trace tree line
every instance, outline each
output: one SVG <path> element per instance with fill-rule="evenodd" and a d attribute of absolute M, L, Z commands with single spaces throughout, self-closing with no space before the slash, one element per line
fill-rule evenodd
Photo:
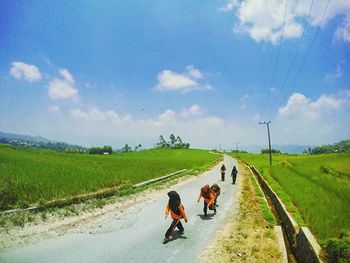
<path fill-rule="evenodd" d="M 166 141 L 162 135 L 159 136 L 159 141 L 156 145 L 156 148 L 165 148 L 182 149 L 189 149 L 190 147 L 190 143 L 183 142 L 180 136 L 175 137 L 174 133 L 169 136 L 170 141 Z"/>

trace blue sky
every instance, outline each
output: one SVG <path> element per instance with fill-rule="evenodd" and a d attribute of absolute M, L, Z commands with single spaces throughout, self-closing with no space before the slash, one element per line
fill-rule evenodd
<path fill-rule="evenodd" d="M 265 129 L 257 124 L 259 120 L 272 120 L 273 142 L 279 144 L 313 144 L 332 143 L 350 137 L 349 111 L 350 97 L 350 2 L 331 0 L 323 20 L 321 19 L 328 1 L 313 1 L 309 20 L 308 13 L 312 1 L 289 0 L 286 12 L 284 0 L 202 1 L 60 1 L 2 1 L 0 7 L 0 131 L 41 135 L 49 138 L 88 146 L 106 144 L 118 147 L 126 143 L 152 146 L 160 134 L 176 133 L 195 147 L 209 148 L 221 145 L 225 148 L 235 147 L 237 141 L 241 145 L 264 145 L 266 140 Z M 292 86 L 292 81 L 312 42 L 313 36 L 320 30 L 300 74 Z M 282 84 L 301 39 L 301 44 L 297 58 L 284 88 Z M 273 74 L 279 48 L 280 55 L 274 80 Z M 305 24 L 307 29 L 302 39 Z"/>

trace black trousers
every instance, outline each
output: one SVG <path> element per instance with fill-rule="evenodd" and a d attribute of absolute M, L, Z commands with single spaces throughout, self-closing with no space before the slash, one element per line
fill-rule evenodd
<path fill-rule="evenodd" d="M 235 184 L 237 176 L 237 174 L 232 174 L 232 183 Z"/>
<path fill-rule="evenodd" d="M 204 206 L 203 211 L 205 215 L 207 215 L 207 211 L 208 207 L 207 203 L 204 201 Z M 209 208 L 210 210 L 214 210 L 214 212 L 216 212 L 216 208 L 215 205 L 211 205 Z"/>
<path fill-rule="evenodd" d="M 177 227 L 182 233 L 184 230 L 184 229 L 180 220 L 176 219 L 173 219 L 173 220 L 169 228 L 166 232 L 165 237 L 168 238 L 169 238 L 171 234 L 174 230 Z"/>

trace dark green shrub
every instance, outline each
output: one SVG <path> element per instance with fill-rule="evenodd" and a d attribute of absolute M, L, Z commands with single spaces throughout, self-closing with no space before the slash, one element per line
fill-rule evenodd
<path fill-rule="evenodd" d="M 4 178 L 0 179 L 0 210 L 5 210 L 11 208 L 11 206 L 15 204 L 18 198 L 16 193 L 15 193 L 13 185 L 8 177 L 2 177 Z"/>
<path fill-rule="evenodd" d="M 346 232 L 342 231 L 339 238 L 335 238 L 329 239 L 324 242 L 325 244 L 325 253 L 327 258 L 329 262 L 334 263 L 342 262 L 340 263 L 350 262 L 350 232 Z"/>

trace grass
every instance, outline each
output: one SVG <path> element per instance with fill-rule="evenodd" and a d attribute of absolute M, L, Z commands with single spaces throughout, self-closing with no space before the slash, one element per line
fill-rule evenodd
<path fill-rule="evenodd" d="M 183 169 L 202 169 L 211 166 L 213 161 L 219 157 L 202 150 L 187 150 L 155 149 L 138 152 L 115 154 L 109 156 L 103 155 L 73 154 L 51 151 L 13 148 L 7 145 L 0 144 L 0 190 L 6 185 L 12 188 L 5 191 L 15 195 L 17 202 L 17 206 L 27 206 L 28 204 L 41 203 L 57 199 L 66 198 L 124 184 L 135 184 L 141 182 Z"/>
<path fill-rule="evenodd" d="M 239 154 L 235 156 L 253 165 L 259 170 L 269 183 L 271 187 L 275 190 L 299 224 L 308 226 L 318 239 L 321 240 L 339 236 L 342 231 L 350 230 L 350 154 L 307 155 L 283 155 L 273 156 L 273 167 L 269 168 L 268 155 L 256 154 Z"/>

